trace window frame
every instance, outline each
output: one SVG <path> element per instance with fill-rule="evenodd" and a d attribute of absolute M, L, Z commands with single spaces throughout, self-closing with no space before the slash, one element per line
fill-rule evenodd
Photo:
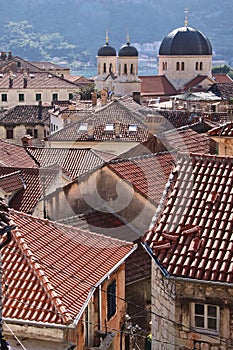
<path fill-rule="evenodd" d="M 206 333 L 211 334 L 218 335 L 220 331 L 220 307 L 217 305 L 200 302 L 192 302 L 191 305 L 191 325 L 193 329 L 197 330 L 202 333 Z M 196 324 L 196 317 L 202 317 L 204 322 L 204 326 L 203 327 L 199 325 Z M 195 308 L 198 304 L 204 307 L 204 309 L 203 313 L 196 313 Z M 209 314 L 209 310 L 207 309 L 210 307 L 214 307 L 216 310 L 216 315 L 215 317 Z M 209 328 L 208 321 L 211 320 L 216 320 L 216 327 L 214 328 Z"/>
<path fill-rule="evenodd" d="M 24 93 L 20 93 L 19 92 L 18 97 L 19 102 L 25 102 L 25 94 Z"/>
<path fill-rule="evenodd" d="M 6 131 L 6 139 L 14 139 L 14 129 L 12 128 L 7 128 Z"/>
<path fill-rule="evenodd" d="M 35 96 L 36 101 L 42 101 L 42 94 L 40 93 L 36 93 Z"/>
<path fill-rule="evenodd" d="M 1 101 L 4 102 L 8 102 L 8 97 L 7 93 L 2 93 L 1 96 Z"/>

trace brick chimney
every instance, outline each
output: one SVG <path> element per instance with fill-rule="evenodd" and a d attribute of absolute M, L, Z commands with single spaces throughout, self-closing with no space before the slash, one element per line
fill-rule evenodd
<path fill-rule="evenodd" d="M 26 135 L 21 138 L 22 144 L 23 147 L 27 147 L 32 146 L 32 136 L 30 135 Z"/>

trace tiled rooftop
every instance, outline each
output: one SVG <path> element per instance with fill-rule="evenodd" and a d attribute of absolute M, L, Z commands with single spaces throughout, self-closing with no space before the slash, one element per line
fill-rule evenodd
<path fill-rule="evenodd" d="M 4 275 L 4 283 L 8 285 L 7 289 L 3 288 L 3 318 L 56 324 L 68 324 L 77 322 L 83 312 L 82 307 L 87 302 L 102 278 L 106 277 L 112 269 L 129 255 L 133 247 L 131 243 L 107 237 L 34 217 L 19 212 L 11 211 L 11 217 L 17 227 L 13 232 L 13 239 L 2 251 L 2 256 Z"/>
<path fill-rule="evenodd" d="M 216 94 L 216 95 L 222 97 L 220 98 L 229 100 L 227 99 L 233 98 L 233 80 L 232 82 L 222 83 L 218 83 L 214 84 L 210 87 L 209 91 L 211 91 Z"/>
<path fill-rule="evenodd" d="M 91 149 L 87 148 L 81 149 L 69 148 L 71 149 L 63 148 L 40 148 L 28 147 L 26 150 L 32 157 L 41 167 L 45 167 L 54 164 L 58 165 L 68 172 L 69 176 L 73 179 L 77 178 L 79 175 L 83 174 L 104 163 L 103 159 L 99 156 Z"/>
<path fill-rule="evenodd" d="M 217 84 L 218 83 L 231 83 L 233 81 L 231 77 L 227 74 L 219 73 L 215 73 L 214 72 L 213 77 Z"/>
<path fill-rule="evenodd" d="M 148 130 L 143 121 L 143 114 L 138 111 L 132 111 L 132 107 L 126 107 L 124 101 L 122 104 L 120 100 L 114 100 L 114 101 L 99 109 L 94 112 L 91 117 L 87 117 L 75 123 L 69 125 L 63 129 L 53 134 L 49 137 L 50 141 L 90 141 L 88 130 L 92 129 L 92 140 L 97 141 L 115 141 L 113 140 L 122 141 L 134 141 L 141 142 L 147 139 L 148 135 Z"/>
<path fill-rule="evenodd" d="M 179 159 L 170 179 L 170 184 L 167 188 L 167 195 L 159 211 L 155 215 L 149 232 L 145 233 L 144 240 L 151 248 L 159 264 L 171 275 L 186 278 L 208 281 L 228 283 L 233 283 L 233 242 L 232 238 L 233 228 L 233 158 L 216 156 L 194 154 L 190 155 L 182 154 Z"/>
<path fill-rule="evenodd" d="M 27 106 L 16 106 L 3 114 L 0 120 L 0 123 L 4 125 L 5 124 L 16 125 L 21 123 L 26 124 L 38 123 L 36 124 L 44 123 L 49 124 L 49 109 L 52 107 L 36 106 L 29 106 L 25 105 Z"/>
<path fill-rule="evenodd" d="M 1 176 L 0 177 L 0 188 L 4 190 L 7 193 L 13 193 L 16 191 L 23 190 L 25 185 L 24 182 L 23 178 L 20 172 L 21 171 L 14 171 L 14 172 Z"/>
<path fill-rule="evenodd" d="M 170 173 L 174 164 L 176 160 L 176 155 L 172 153 L 164 152 L 165 153 L 152 154 L 144 156 L 136 157 L 128 159 L 116 160 L 110 161 L 108 166 L 119 176 L 134 186 L 135 190 L 141 193 L 144 197 L 149 199 L 157 204 L 159 203 L 166 184 Z"/>
<path fill-rule="evenodd" d="M 27 79 L 27 89 L 37 89 L 56 88 L 63 89 L 61 88 L 68 89 L 73 89 L 77 88 L 77 85 L 71 82 L 51 73 L 45 72 L 32 72 L 34 73 L 29 73 Z M 17 72 L 13 74 L 13 84 L 12 89 L 24 89 L 24 83 L 25 73 L 21 72 Z M 0 83 L 1 89 L 9 89 L 9 83 L 10 73 L 2 73 L 0 80 Z"/>
<path fill-rule="evenodd" d="M 212 129 L 207 133 L 211 136 L 228 137 L 233 137 L 233 122 L 229 122 Z"/>
<path fill-rule="evenodd" d="M 0 166 L 13 167 L 38 168 L 36 167 L 38 167 L 35 162 L 27 153 L 23 147 L 18 145 L 15 145 L 2 139 L 0 139 Z"/>
<path fill-rule="evenodd" d="M 155 76 L 139 76 L 142 82 L 141 85 L 141 94 L 144 96 L 148 96 L 152 95 L 157 96 L 169 96 L 174 95 L 178 92 L 176 90 L 164 75 L 159 75 Z"/>
<path fill-rule="evenodd" d="M 11 192 L 11 187 L 15 192 L 15 176 L 9 176 L 13 173 L 18 172 L 23 183 L 24 187 L 19 190 L 10 200 L 9 205 L 12 208 L 25 212 L 32 212 L 35 206 L 40 199 L 43 193 L 43 186 L 45 186 L 45 191 L 52 185 L 58 175 L 58 171 L 48 169 L 48 170 L 32 168 L 26 168 L 0 167 L 0 178 L 9 175 L 8 182 L 8 192 Z"/>
<path fill-rule="evenodd" d="M 159 136 L 160 141 L 166 146 L 168 150 L 172 149 L 176 150 L 180 152 L 188 152 L 205 153 L 209 153 L 210 149 L 210 141 L 208 135 L 205 133 L 198 133 L 193 130 L 191 126 L 186 126 L 176 129 L 170 130 Z"/>

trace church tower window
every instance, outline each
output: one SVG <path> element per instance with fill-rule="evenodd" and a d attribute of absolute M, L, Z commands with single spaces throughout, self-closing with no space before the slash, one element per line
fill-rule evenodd
<path fill-rule="evenodd" d="M 181 62 L 181 70 L 184 71 L 185 66 L 184 62 Z"/>
<path fill-rule="evenodd" d="M 179 71 L 180 69 L 180 63 L 178 62 L 176 62 L 176 70 Z"/>
<path fill-rule="evenodd" d="M 124 74 L 127 75 L 127 64 L 124 64 Z"/>
<path fill-rule="evenodd" d="M 106 73 L 106 63 L 104 63 L 103 66 L 103 72 Z"/>
<path fill-rule="evenodd" d="M 203 70 L 203 62 L 200 62 L 200 70 Z"/>
<path fill-rule="evenodd" d="M 112 67 L 113 69 L 112 64 L 113 63 L 110 63 L 109 68 L 109 73 L 112 73 Z"/>
<path fill-rule="evenodd" d="M 133 64 L 131 64 L 130 69 L 130 74 L 131 74 L 135 73 L 133 71 Z"/>

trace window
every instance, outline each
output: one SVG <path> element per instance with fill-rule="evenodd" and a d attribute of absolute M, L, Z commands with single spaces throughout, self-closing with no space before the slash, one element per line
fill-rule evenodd
<path fill-rule="evenodd" d="M 179 71 L 180 69 L 180 63 L 178 62 L 176 62 L 176 70 Z"/>
<path fill-rule="evenodd" d="M 200 70 L 203 70 L 203 62 L 200 62 Z"/>
<path fill-rule="evenodd" d="M 68 99 L 71 100 L 73 99 L 73 93 L 69 93 Z"/>
<path fill-rule="evenodd" d="M 124 74 L 128 75 L 127 74 L 127 64 L 124 64 Z"/>
<path fill-rule="evenodd" d="M 112 63 L 110 63 L 109 68 L 109 72 L 110 74 L 113 70 Z"/>
<path fill-rule="evenodd" d="M 194 327 L 210 333 L 217 333 L 219 330 L 219 321 L 220 315 L 219 306 L 207 304 L 197 303 L 192 303 L 192 322 L 193 322 L 192 326 Z"/>
<path fill-rule="evenodd" d="M 107 301 L 108 315 L 108 319 L 110 319 L 116 312 L 116 282 L 115 280 L 108 286 L 107 291 Z"/>
<path fill-rule="evenodd" d="M 87 132 L 87 123 L 81 123 L 78 130 L 79 133 L 83 133 Z"/>
<path fill-rule="evenodd" d="M 7 94 L 2 94 L 1 97 L 2 102 L 7 102 Z"/>
<path fill-rule="evenodd" d="M 26 129 L 26 134 L 32 136 L 33 136 L 33 130 L 31 129 Z"/>
<path fill-rule="evenodd" d="M 13 129 L 7 129 L 6 132 L 6 138 L 9 139 L 13 139 Z"/>
<path fill-rule="evenodd" d="M 34 129 L 34 137 L 35 139 L 38 138 L 38 130 L 36 129 Z"/>
<path fill-rule="evenodd" d="M 53 93 L 52 95 L 52 99 L 53 101 L 57 101 L 58 99 L 58 94 L 57 93 Z"/>
<path fill-rule="evenodd" d="M 24 94 L 20 93 L 19 96 L 19 102 L 24 102 Z"/>
<path fill-rule="evenodd" d="M 198 70 L 198 65 L 199 67 L 198 62 L 196 62 L 195 67 L 196 70 Z"/>
<path fill-rule="evenodd" d="M 181 70 L 184 71 L 184 68 L 185 66 L 183 61 L 181 64 Z"/>
<path fill-rule="evenodd" d="M 104 131 L 108 132 L 111 131 L 111 133 L 114 129 L 114 124 L 106 124 L 105 127 Z"/>
<path fill-rule="evenodd" d="M 36 93 L 36 101 L 41 101 L 42 100 L 41 95 L 40 93 Z"/>
<path fill-rule="evenodd" d="M 106 73 L 106 63 L 104 63 L 103 68 L 103 72 Z"/>
<path fill-rule="evenodd" d="M 130 69 L 130 74 L 133 74 L 133 64 L 131 64 Z"/>

